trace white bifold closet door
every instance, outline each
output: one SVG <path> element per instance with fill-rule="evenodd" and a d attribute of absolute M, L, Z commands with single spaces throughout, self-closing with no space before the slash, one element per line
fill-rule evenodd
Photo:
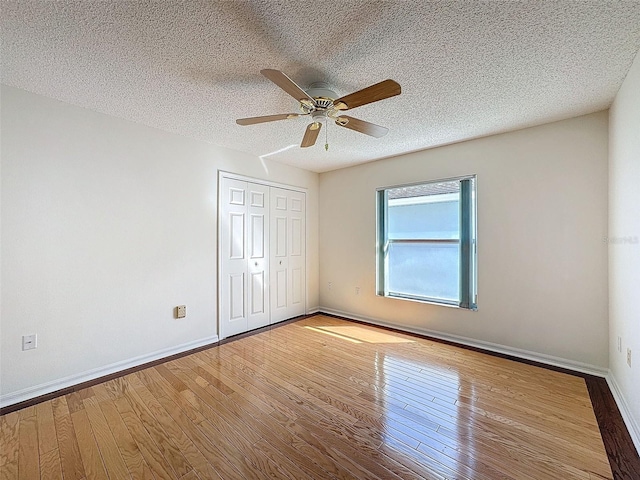
<path fill-rule="evenodd" d="M 221 186 L 225 202 L 221 207 L 221 236 L 220 241 L 222 269 L 220 295 L 221 293 L 221 326 L 225 337 L 233 335 L 270 324 L 269 303 L 269 279 L 268 275 L 269 259 L 269 187 L 262 185 L 222 177 Z"/>
<path fill-rule="evenodd" d="M 305 303 L 306 281 L 305 268 L 306 264 L 305 235 L 305 197 L 304 193 L 272 187 L 270 191 L 271 196 L 270 241 L 270 264 L 271 308 L 271 323 L 276 323 L 305 313 Z"/>
<path fill-rule="evenodd" d="M 220 287 L 220 338 L 238 334 L 305 313 L 306 271 L 305 242 L 305 197 L 304 193 L 221 176 L 220 181 L 219 209 Z"/>

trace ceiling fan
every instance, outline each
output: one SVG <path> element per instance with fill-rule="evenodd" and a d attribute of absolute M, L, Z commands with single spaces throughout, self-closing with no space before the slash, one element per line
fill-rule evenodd
<path fill-rule="evenodd" d="M 302 113 L 289 113 L 237 119 L 236 123 L 243 126 L 261 123 L 296 118 L 302 116 L 311 116 L 312 121 L 307 127 L 301 144 L 302 148 L 313 146 L 316 141 L 323 123 L 330 119 L 334 120 L 336 125 L 378 138 L 383 136 L 388 132 L 387 128 L 346 115 L 342 115 L 343 111 L 347 110 L 395 96 L 401 94 L 401 86 L 393 80 L 388 79 L 347 95 L 340 98 L 323 83 L 313 84 L 307 91 L 303 90 L 285 74 L 279 70 L 269 69 L 264 69 L 259 72 L 270 80 L 299 102 L 299 107 Z"/>

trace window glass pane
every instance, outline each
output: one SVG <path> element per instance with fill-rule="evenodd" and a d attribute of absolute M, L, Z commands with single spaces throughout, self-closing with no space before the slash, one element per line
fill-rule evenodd
<path fill-rule="evenodd" d="M 459 206 L 460 182 L 456 180 L 393 188 L 388 190 L 388 222 L 387 239 L 459 239 Z"/>
<path fill-rule="evenodd" d="M 420 203 L 395 205 L 389 200 L 388 215 L 388 239 L 459 239 L 459 205 L 458 194 L 454 194 L 456 198 L 448 201 L 434 201 L 427 203 Z M 419 201 L 424 198 L 434 198 L 432 197 L 416 197 L 410 200 Z M 435 197 L 442 197 L 441 194 Z"/>
<path fill-rule="evenodd" d="M 390 243 L 388 253 L 388 288 L 391 293 L 400 293 L 407 295 L 457 301 L 459 297 L 459 244 L 407 243 Z"/>

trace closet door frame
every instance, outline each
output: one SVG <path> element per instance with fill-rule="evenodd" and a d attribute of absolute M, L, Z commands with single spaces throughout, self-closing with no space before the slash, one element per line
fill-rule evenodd
<path fill-rule="evenodd" d="M 217 194 L 216 217 L 217 224 L 216 228 L 217 234 L 216 242 L 217 256 L 217 263 L 216 267 L 217 271 L 216 300 L 217 311 L 216 312 L 216 321 L 219 339 L 221 340 L 227 337 L 223 329 L 221 320 L 222 294 L 221 290 L 223 273 L 222 268 L 222 260 L 221 239 L 223 234 L 222 229 L 221 215 L 222 211 L 221 206 L 224 193 L 221 188 L 221 179 L 226 178 L 272 187 L 298 192 L 304 194 L 306 199 L 307 189 L 303 187 L 274 182 L 258 178 L 246 176 L 223 170 L 218 170 L 217 183 Z M 307 248 L 308 240 L 308 215 L 307 202 L 305 202 L 305 232 L 304 236 L 305 248 L 305 260 L 304 303 L 304 314 L 308 313 L 308 273 L 309 269 Z"/>

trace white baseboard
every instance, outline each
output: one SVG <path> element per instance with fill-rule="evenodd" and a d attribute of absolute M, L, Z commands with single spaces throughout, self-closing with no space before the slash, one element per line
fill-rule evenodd
<path fill-rule="evenodd" d="M 618 407 L 629 432 L 637 452 L 640 452 L 640 428 L 634 419 L 629 408 L 628 404 L 619 387 L 611 371 L 610 370 L 606 377 L 606 381 Z"/>
<path fill-rule="evenodd" d="M 307 315 L 312 315 L 320 312 L 320 307 L 318 306 L 314 306 L 316 307 L 312 307 L 308 309 L 307 310 Z"/>
<path fill-rule="evenodd" d="M 34 386 L 21 390 L 7 394 L 0 395 L 0 406 L 2 408 L 66 388 L 115 373 L 122 371 L 177 354 L 218 342 L 218 335 L 168 348 L 123 361 L 118 362 Z"/>
<path fill-rule="evenodd" d="M 320 307 L 320 314 L 322 312 L 377 325 L 393 328 L 399 330 L 449 341 L 456 343 L 516 357 L 563 368 L 600 377 L 606 377 L 608 373 L 608 369 L 584 363 L 543 354 L 493 343 L 473 339 L 457 335 L 449 334 L 427 329 L 418 328 L 395 324 L 381 319 L 363 316 L 329 308 Z"/>

